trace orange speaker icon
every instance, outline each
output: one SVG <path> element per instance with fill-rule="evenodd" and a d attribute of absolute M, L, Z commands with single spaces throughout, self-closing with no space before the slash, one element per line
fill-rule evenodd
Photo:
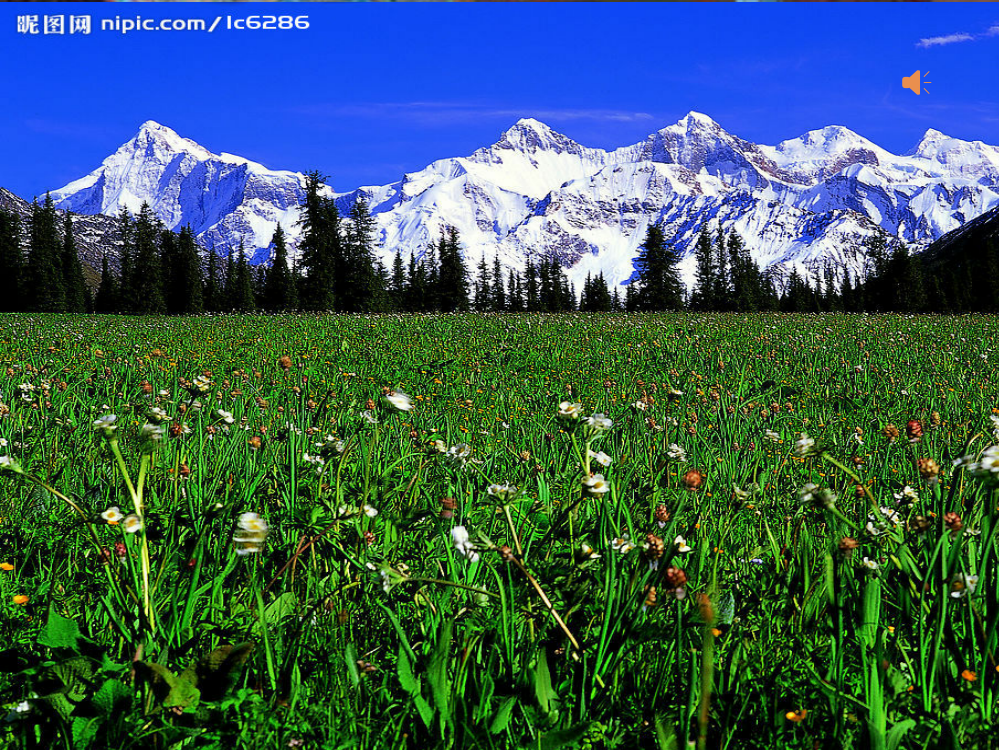
<path fill-rule="evenodd" d="M 920 95 L 921 91 L 925 91 L 925 88 L 921 88 L 928 82 L 921 79 L 921 72 L 918 70 L 908 77 L 903 77 L 902 82 L 903 87 L 912 91 L 917 95 Z"/>

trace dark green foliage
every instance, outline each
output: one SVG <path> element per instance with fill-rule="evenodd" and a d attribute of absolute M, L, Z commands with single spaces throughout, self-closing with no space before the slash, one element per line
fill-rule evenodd
<path fill-rule="evenodd" d="M 664 229 L 660 222 L 649 226 L 635 265 L 638 275 L 637 299 L 633 303 L 638 310 L 655 311 L 680 310 L 683 305 L 683 289 L 677 269 L 679 257 L 666 241 Z"/>
<path fill-rule="evenodd" d="M 51 196 L 47 194 L 44 202 L 41 206 L 36 201 L 32 204 L 29 233 L 29 250 L 26 271 L 24 275 L 26 290 L 26 306 L 28 310 L 40 312 L 62 312 L 66 306 L 65 277 L 62 270 L 61 255 L 62 248 L 57 225 L 57 216 Z"/>
<path fill-rule="evenodd" d="M 250 312 L 256 309 L 256 303 L 251 272 L 247 260 L 243 243 L 241 242 L 236 253 L 237 257 L 235 261 L 232 282 L 229 292 L 230 308 L 238 312 Z"/>
<path fill-rule="evenodd" d="M 380 311 L 386 306 L 384 278 L 375 259 L 375 222 L 363 197 L 358 197 L 352 207 L 340 242 L 333 245 L 342 252 L 343 257 L 337 261 L 337 276 L 336 297 L 339 311 L 359 313 Z"/>
<path fill-rule="evenodd" d="M 117 276 L 110 267 L 107 254 L 102 259 L 101 279 L 93 302 L 94 312 L 104 314 L 116 313 L 121 309 L 120 290 Z"/>
<path fill-rule="evenodd" d="M 65 310 L 71 313 L 85 313 L 89 311 L 90 305 L 89 293 L 84 280 L 81 262 L 77 252 L 70 216 L 67 211 L 64 218 L 64 226 L 62 246 L 62 267 L 66 297 Z"/>
<path fill-rule="evenodd" d="M 23 292 L 23 279 L 25 272 L 25 261 L 21 243 L 21 224 L 18 215 L 0 210 L 0 311 L 7 312 L 19 311 L 25 309 L 25 302 Z"/>
<path fill-rule="evenodd" d="M 271 240 L 272 252 L 272 262 L 267 272 L 264 287 L 264 308 L 275 312 L 293 310 L 296 306 L 296 294 L 295 285 L 288 265 L 286 240 L 283 229 L 278 225 Z"/>
<path fill-rule="evenodd" d="M 224 285 L 220 277 L 221 272 L 219 268 L 219 257 L 215 250 L 209 250 L 205 278 L 203 298 L 204 307 L 207 312 L 219 312 L 223 309 L 224 301 Z"/>
<path fill-rule="evenodd" d="M 299 247 L 300 255 L 300 264 L 303 274 L 300 302 L 303 309 L 316 311 L 337 309 L 336 288 L 342 284 L 346 273 L 341 241 L 340 216 L 334 202 L 328 197 L 320 194 L 325 178 L 314 170 L 306 176 L 305 196 L 299 221 L 302 231 Z"/>
<path fill-rule="evenodd" d="M 437 294 L 441 312 L 456 312 L 468 310 L 469 305 L 467 272 L 461 255 L 460 242 L 457 229 L 450 226 L 446 232 L 442 232 L 438 247 L 438 256 L 440 260 L 439 274 L 436 280 Z"/>
<path fill-rule="evenodd" d="M 610 312 L 613 308 L 613 300 L 602 272 L 595 278 L 588 276 L 583 288 L 579 306 L 581 312 Z"/>
<path fill-rule="evenodd" d="M 161 227 L 148 204 L 144 203 L 135 219 L 134 234 L 134 266 L 131 284 L 132 311 L 138 314 L 161 314 L 166 312 L 166 305 L 164 293 L 163 272 L 158 244 Z"/>
<path fill-rule="evenodd" d="M 702 228 L 698 239 L 695 251 L 696 262 L 695 287 L 692 297 L 692 308 L 699 310 L 716 310 L 718 302 L 715 295 L 718 288 L 718 278 L 717 259 L 712 247 L 711 234 L 706 226 Z"/>
<path fill-rule="evenodd" d="M 168 312 L 175 314 L 198 314 L 204 311 L 204 282 L 200 257 L 193 231 L 189 226 L 184 226 L 178 237 L 165 230 L 160 234 L 163 248 L 164 268 L 167 285 L 166 295 Z"/>

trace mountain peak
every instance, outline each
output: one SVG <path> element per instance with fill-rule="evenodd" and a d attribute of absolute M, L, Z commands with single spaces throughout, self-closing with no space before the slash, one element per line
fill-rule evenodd
<path fill-rule="evenodd" d="M 184 138 L 172 129 L 153 120 L 143 122 L 134 138 L 128 143 L 123 145 L 121 150 L 131 150 L 140 145 L 148 145 L 151 141 L 160 144 L 168 151 L 191 154 L 201 159 L 207 159 L 213 156 L 209 151 L 192 140 Z"/>
<path fill-rule="evenodd" d="M 529 153 L 540 151 L 545 151 L 578 153 L 582 148 L 579 144 L 566 136 L 554 130 L 544 123 L 533 118 L 522 118 L 502 134 L 495 147 L 518 150 Z"/>
<path fill-rule="evenodd" d="M 691 110 L 675 124 L 684 126 L 689 129 L 691 127 L 696 125 L 703 126 L 711 126 L 720 127 L 711 117 L 705 114 Z"/>

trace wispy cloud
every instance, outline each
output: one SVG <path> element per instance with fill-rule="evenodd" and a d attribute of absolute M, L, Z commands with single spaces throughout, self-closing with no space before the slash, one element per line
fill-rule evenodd
<path fill-rule="evenodd" d="M 623 110 L 579 108 L 556 108 L 536 109 L 526 106 L 522 108 L 502 107 L 485 104 L 472 104 L 440 102 L 369 102 L 344 104 L 323 103 L 294 107 L 290 110 L 296 114 L 334 118 L 346 117 L 380 119 L 402 119 L 414 124 L 426 126 L 450 125 L 456 122 L 490 119 L 500 119 L 507 120 L 531 117 L 548 122 L 581 121 L 625 122 L 652 120 L 654 116 L 648 113 Z"/>
<path fill-rule="evenodd" d="M 917 47 L 928 48 L 936 46 L 942 46 L 956 43 L 972 41 L 988 37 L 999 36 L 999 23 L 991 26 L 983 32 L 979 33 L 957 32 L 945 35 L 923 38 L 916 44 Z"/>

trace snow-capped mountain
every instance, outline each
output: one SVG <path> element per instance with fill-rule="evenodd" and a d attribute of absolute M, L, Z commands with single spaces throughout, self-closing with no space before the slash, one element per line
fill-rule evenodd
<path fill-rule="evenodd" d="M 863 239 L 881 229 L 919 248 L 999 204 L 999 148 L 979 142 L 960 141 L 930 129 L 910 153 L 896 156 L 846 128 L 832 125 L 772 146 L 754 144 L 729 133 L 708 116 L 693 112 L 638 143 L 611 151 L 585 147 L 534 119 L 521 119 L 493 144 L 465 157 L 441 159 L 391 184 L 332 194 L 345 211 L 359 197 L 365 197 L 377 221 L 383 258 L 422 251 L 448 224 L 457 227 L 470 261 L 497 253 L 504 264 L 520 268 L 531 255 L 557 255 L 578 287 L 588 273 L 603 272 L 610 283 L 621 283 L 633 276 L 633 261 L 649 224 L 661 220 L 685 259 L 681 267 L 691 277 L 693 242 L 704 223 L 738 231 L 761 266 L 794 265 L 807 270 L 828 259 L 856 270 L 863 261 L 858 248 Z M 227 154 L 216 155 L 154 122 L 146 122 L 132 139 L 89 175 L 52 194 L 60 207 L 83 213 L 116 213 L 122 206 L 134 211 L 145 200 L 170 229 L 190 224 L 204 243 L 220 251 L 243 240 L 254 261 L 264 259 L 272 232 L 279 222 L 294 241 L 303 174 L 276 170 Z"/>
<path fill-rule="evenodd" d="M 116 214 L 124 207 L 135 214 L 145 201 L 169 229 L 178 229 L 189 224 L 207 247 L 215 247 L 221 252 L 244 239 L 250 253 L 266 248 L 278 223 L 289 226 L 297 219 L 299 199 L 303 196 L 300 175 L 290 172 L 269 170 L 257 163 L 226 153 L 216 155 L 158 123 L 147 121 L 140 128 L 136 136 L 107 158 L 97 170 L 51 194 L 58 208 L 86 214 Z"/>

